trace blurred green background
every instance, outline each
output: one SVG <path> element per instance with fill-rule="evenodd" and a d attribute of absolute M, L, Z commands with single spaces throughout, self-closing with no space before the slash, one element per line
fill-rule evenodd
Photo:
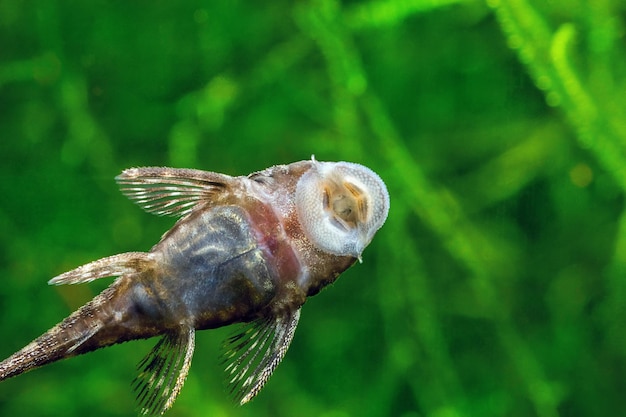
<path fill-rule="evenodd" d="M 189 167 L 241 175 L 273 165 L 311 158 L 360 162 L 383 176 L 391 194 L 391 215 L 359 263 L 329 288 L 307 302 L 291 349 L 261 394 L 250 405 L 235 407 L 224 392 L 218 358 L 222 339 L 232 330 L 200 331 L 190 377 L 168 416 L 321 416 L 325 417 L 615 416 L 626 409 L 626 214 L 623 195 L 626 190 L 626 3 L 616 0 L 407 0 L 267 2 L 219 1 L 45 1 L 0 0 L 0 356 L 7 357 L 76 309 L 111 282 L 57 288 L 46 285 L 48 279 L 83 263 L 120 252 L 149 249 L 174 222 L 144 213 L 120 194 L 112 178 L 131 165 Z M 151 340 L 116 346 L 45 367 L 0 384 L 0 416 L 134 416 L 134 397 L 130 387 L 137 363 L 157 341 Z"/>

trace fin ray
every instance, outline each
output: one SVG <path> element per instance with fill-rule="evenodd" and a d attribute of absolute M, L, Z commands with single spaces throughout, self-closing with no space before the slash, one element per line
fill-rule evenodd
<path fill-rule="evenodd" d="M 146 269 L 147 265 L 153 261 L 149 253 L 139 252 L 129 252 L 100 259 L 81 266 L 57 276 L 47 282 L 52 285 L 73 284 L 90 282 L 97 279 L 107 277 L 116 277 L 127 274 L 136 273 Z"/>
<path fill-rule="evenodd" d="M 133 389 L 136 393 L 139 412 L 143 415 L 152 416 L 162 415 L 171 407 L 181 390 L 189 371 L 193 354 L 195 341 L 195 330 L 191 327 L 186 327 L 177 332 L 166 334 L 143 360 L 138 364 L 139 374 L 132 383 Z"/>
<path fill-rule="evenodd" d="M 104 327 L 104 325 L 102 322 L 98 321 L 85 332 L 67 349 L 66 354 L 69 354 L 73 352 L 87 341 L 90 339 Z"/>
<path fill-rule="evenodd" d="M 125 169 L 116 179 L 123 194 L 146 211 L 155 215 L 183 216 L 189 213 L 200 202 L 213 200 L 215 196 L 224 191 L 233 178 L 223 174 L 191 169 L 184 169 L 148 167 Z"/>
<path fill-rule="evenodd" d="M 236 333 L 225 341 L 221 364 L 225 364 L 226 380 L 229 386 L 229 391 L 233 398 L 242 405 L 248 402 L 258 394 L 268 380 L 275 369 L 284 357 L 293 338 L 300 316 L 300 308 L 294 312 L 289 312 L 281 316 L 263 318 L 247 324 Z"/>

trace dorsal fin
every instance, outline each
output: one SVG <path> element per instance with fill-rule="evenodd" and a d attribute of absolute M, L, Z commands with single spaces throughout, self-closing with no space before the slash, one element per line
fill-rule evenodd
<path fill-rule="evenodd" d="M 148 212 L 156 215 L 183 216 L 191 212 L 196 205 L 202 202 L 211 202 L 218 198 L 223 193 L 227 192 L 234 179 L 230 176 L 217 173 L 191 169 L 180 169 L 161 167 L 142 167 L 124 170 L 116 179 L 124 195 Z"/>

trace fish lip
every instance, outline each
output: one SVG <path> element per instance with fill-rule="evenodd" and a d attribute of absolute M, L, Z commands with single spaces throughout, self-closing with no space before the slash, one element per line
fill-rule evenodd
<path fill-rule="evenodd" d="M 317 248 L 327 253 L 340 256 L 351 256 L 360 260 L 363 251 L 371 241 L 374 235 L 383 225 L 388 215 L 389 207 L 389 197 L 387 189 L 381 178 L 369 168 L 359 164 L 348 162 L 324 162 L 316 161 L 313 156 L 311 167 L 298 180 L 295 197 L 298 219 L 306 237 Z M 353 224 L 348 224 L 325 206 L 318 204 L 318 199 L 323 199 L 328 185 L 340 187 L 347 182 L 355 185 L 363 191 L 363 198 L 367 199 L 367 206 L 371 208 L 366 214 L 364 219 L 360 219 Z"/>

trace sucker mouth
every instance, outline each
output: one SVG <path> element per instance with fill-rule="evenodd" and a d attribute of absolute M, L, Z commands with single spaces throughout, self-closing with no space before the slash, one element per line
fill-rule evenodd
<path fill-rule="evenodd" d="M 382 180 L 372 171 L 361 165 L 342 162 L 338 163 L 315 162 L 314 167 L 300 178 L 296 190 L 297 208 L 307 237 L 319 248 L 333 254 L 359 256 L 361 251 L 366 247 L 374 233 L 384 223 L 388 210 L 388 193 Z"/>

